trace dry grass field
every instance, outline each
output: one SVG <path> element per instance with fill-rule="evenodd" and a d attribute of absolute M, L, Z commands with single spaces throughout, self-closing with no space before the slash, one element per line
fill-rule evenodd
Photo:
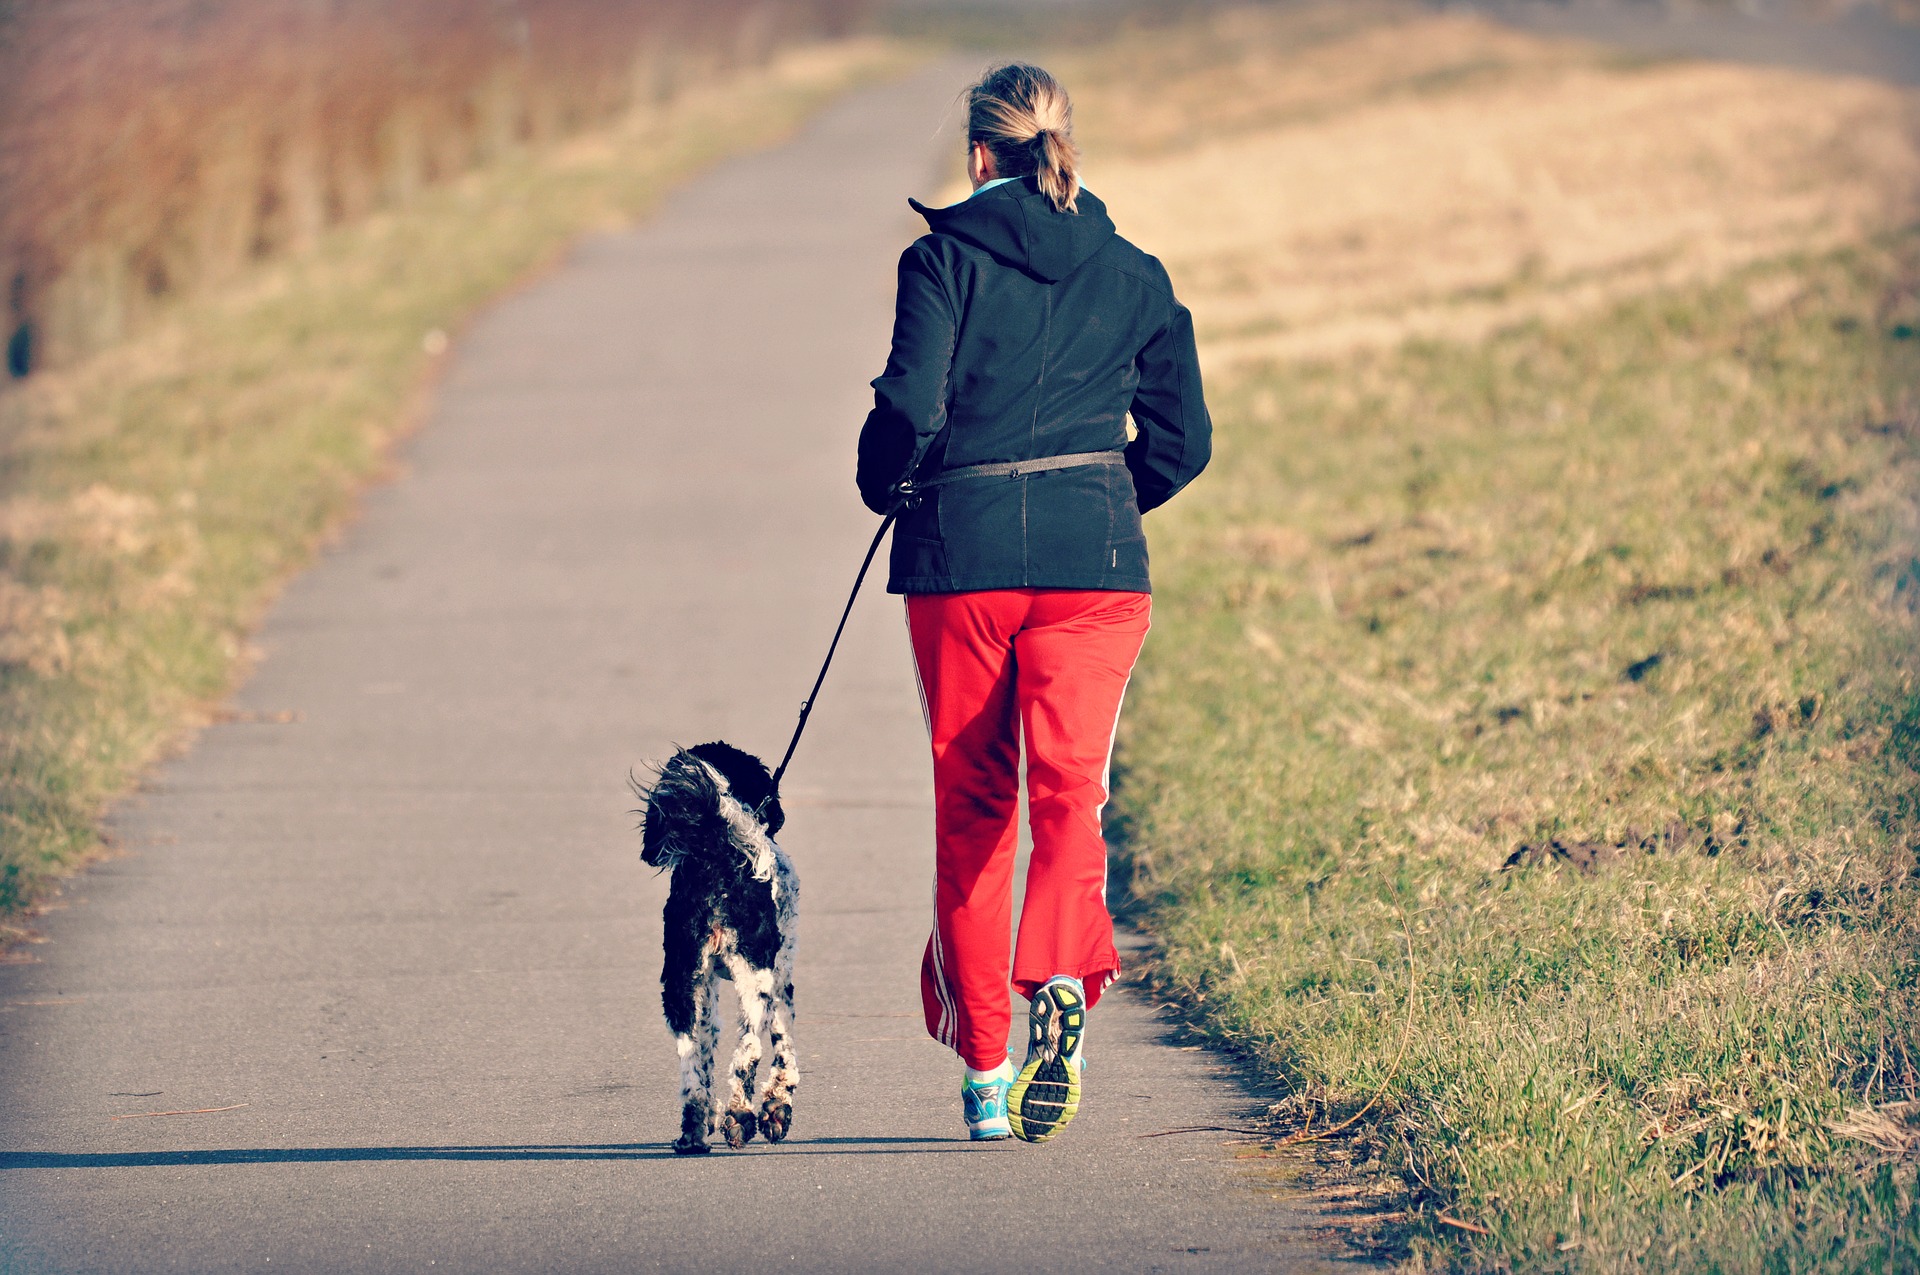
<path fill-rule="evenodd" d="M 1920 100 L 1896 87 L 1776 70 L 1631 58 L 1592 46 L 1544 41 L 1469 16 L 1431 16 L 1363 1 L 1316 11 L 1233 9 L 1193 28 L 1137 34 L 1075 66 L 1074 87 L 1093 185 L 1126 218 L 1123 230 L 1159 251 L 1189 298 L 1215 364 L 1388 346 L 1411 335 L 1471 339 L 1523 318 L 1571 315 L 1650 288 L 1710 279 L 1746 262 L 1849 243 L 1907 220 L 1920 202 Z"/>
<path fill-rule="evenodd" d="M 1363 1168 L 1354 1202 L 1413 1271 L 1896 1271 L 1920 1267 L 1920 888 L 1920 641 L 1920 169 L 1914 95 L 1884 86 L 1758 69 L 1630 59 L 1405 7 L 1347 5 L 1205 14 L 1059 59 L 1077 101 L 1089 177 L 1126 233 L 1165 259 L 1199 320 L 1219 434 L 1214 469 L 1151 523 L 1156 625 L 1123 729 L 1116 810 L 1129 868 L 1124 902 L 1160 945 L 1154 976 L 1207 1033 L 1240 1049 L 1292 1095 L 1275 1109 L 1276 1134 L 1366 1116 L 1330 1147 Z M 1264 1153 L 1297 1171 L 1325 1145 Z"/>

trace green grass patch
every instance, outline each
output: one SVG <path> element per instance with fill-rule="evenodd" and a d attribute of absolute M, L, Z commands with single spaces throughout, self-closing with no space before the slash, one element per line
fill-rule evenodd
<path fill-rule="evenodd" d="M 1920 956 L 1915 851 L 1920 839 L 1920 339 L 1920 234 L 1836 255 L 1768 264 L 1709 288 L 1651 296 L 1563 326 L 1524 326 L 1475 345 L 1413 343 L 1389 353 L 1263 368 L 1212 387 L 1220 438 L 1213 470 L 1154 522 L 1156 625 L 1124 727 L 1118 807 L 1135 911 L 1160 944 L 1157 973 L 1219 1039 L 1249 1052 L 1293 1091 L 1277 1114 L 1323 1127 L 1385 1090 L 1366 1123 L 1370 1152 L 1413 1187 L 1412 1264 L 1472 1270 L 1888 1271 L 1920 1267 L 1920 1209 L 1914 1183 Z"/>
<path fill-rule="evenodd" d="M 904 69 L 912 56 L 900 45 L 868 40 L 808 48 L 549 151 L 521 153 L 418 196 L 407 207 L 331 233 L 311 252 L 169 309 L 146 335 L 72 367 L 46 372 L 0 394 L 0 925 L 96 846 L 103 807 L 224 693 L 244 664 L 247 634 L 278 586 L 351 511 L 358 489 L 384 465 L 389 444 L 413 410 L 434 351 L 467 313 L 552 257 L 584 229 L 624 223 L 648 209 L 675 181 L 720 156 L 777 140 L 826 99 L 858 81 Z"/>

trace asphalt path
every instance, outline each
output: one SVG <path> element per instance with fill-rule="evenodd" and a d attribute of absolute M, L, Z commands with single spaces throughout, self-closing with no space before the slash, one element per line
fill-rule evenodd
<path fill-rule="evenodd" d="M 915 974 L 931 911 L 929 768 L 897 597 L 863 597 L 789 785 L 787 846 L 803 878 L 797 1033 L 803 1075 L 790 1142 L 676 1159 L 676 1068 L 657 997 L 664 881 L 639 865 L 625 774 L 672 745 L 717 737 L 777 755 L 873 523 L 852 491 L 852 441 L 886 348 L 896 253 L 919 231 L 904 201 L 958 161 L 951 99 L 971 67 L 949 63 L 842 100 L 787 145 L 715 168 L 638 229 L 586 240 L 561 268 L 493 307 L 458 341 L 429 422 L 340 544 L 287 590 L 258 638 L 265 656 L 224 722 L 159 771 L 110 820 L 118 853 L 76 881 L 22 962 L 0 967 L 0 1261 L 8 1271 L 1153 1270 L 1320 1270 L 1339 1246 L 1309 1230 L 1324 1221 L 1215 1133 L 1140 1136 L 1183 1126 L 1236 1124 L 1254 1103 L 1218 1058 L 1169 1043 L 1142 992 L 1119 988 L 1091 1018 L 1089 1097 L 1075 1125 L 1046 1146 L 963 1142 L 956 1061 L 923 1034 Z"/>

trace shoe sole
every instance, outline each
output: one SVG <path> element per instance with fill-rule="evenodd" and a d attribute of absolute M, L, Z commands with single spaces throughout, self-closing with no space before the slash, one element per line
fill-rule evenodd
<path fill-rule="evenodd" d="M 1059 1133 L 1077 1115 L 1081 1088 L 1080 1070 L 1068 1060 L 1079 1046 L 1084 1026 L 1085 1007 L 1080 995 L 1068 986 L 1050 986 L 1035 1001 L 1030 1014 L 1029 1060 L 1020 1072 L 1008 1096 L 1009 1121 L 1015 1138 L 1034 1143 L 1046 1141 Z"/>

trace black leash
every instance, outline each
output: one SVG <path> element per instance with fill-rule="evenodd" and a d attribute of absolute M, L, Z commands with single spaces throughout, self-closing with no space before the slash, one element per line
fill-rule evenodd
<path fill-rule="evenodd" d="M 782 778 L 797 748 L 859 592 L 872 562 L 885 535 L 914 494 L 910 485 L 903 485 L 901 498 L 886 515 L 868 547 L 818 675 L 800 710 L 798 721 L 786 751 L 772 778 L 772 795 L 777 797 Z"/>
<path fill-rule="evenodd" d="M 816 680 L 800 709 L 798 721 L 781 762 L 773 774 L 769 800 L 778 796 L 781 780 L 796 751 L 862 585 L 883 538 L 903 510 L 913 507 L 924 490 L 963 480 L 993 477 L 1020 477 L 1036 473 L 1088 466 L 1125 466 L 1124 454 L 1117 451 L 1068 454 L 1028 461 L 981 464 L 947 470 L 922 482 L 903 481 L 894 488 L 895 502 L 876 531 L 864 557 Z"/>

